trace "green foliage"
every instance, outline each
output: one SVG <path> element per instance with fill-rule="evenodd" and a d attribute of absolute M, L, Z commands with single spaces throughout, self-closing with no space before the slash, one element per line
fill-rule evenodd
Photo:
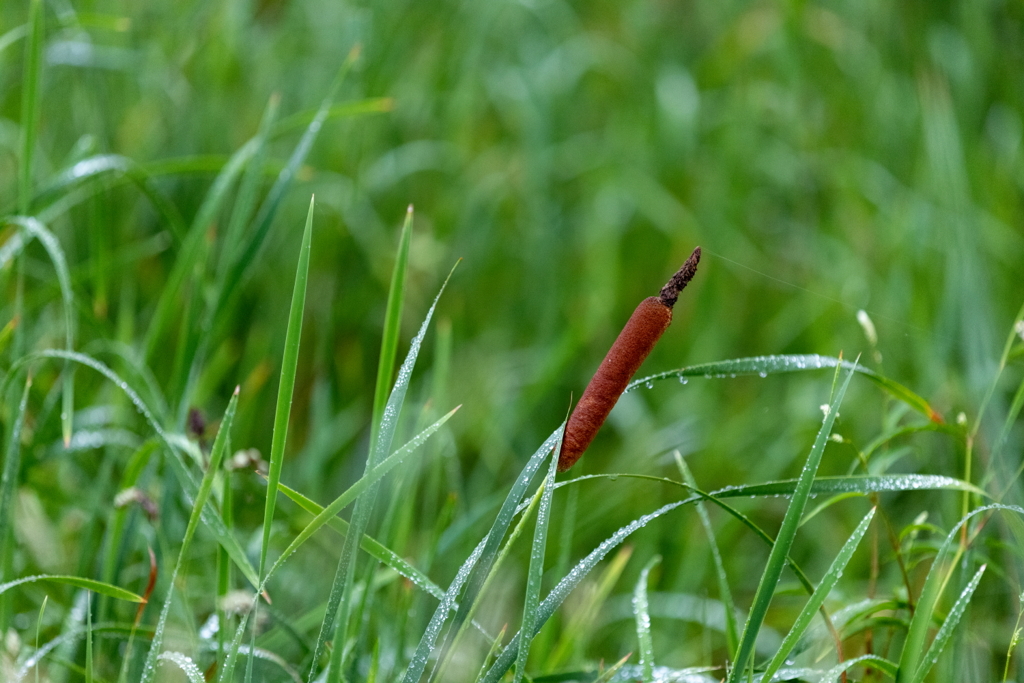
<path fill-rule="evenodd" d="M 1024 151 L 1023 16 L 1013 3 L 898 4 L 814 3 L 488 2 L 28 2 L 0 4 L 0 590 L 0 671 L 18 681 L 255 680 L 479 681 L 844 680 L 872 681 L 1024 680 L 1019 642 L 1024 500 L 1024 309 L 1022 301 Z M 676 319 L 574 472 L 555 478 L 566 398 L 579 394 L 637 301 L 654 294 L 697 243 L 705 257 L 674 311 Z"/>

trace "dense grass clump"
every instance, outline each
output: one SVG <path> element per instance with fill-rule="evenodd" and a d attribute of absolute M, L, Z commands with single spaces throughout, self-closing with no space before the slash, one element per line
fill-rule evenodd
<path fill-rule="evenodd" d="M 1012 4 L 536 2 L 80 2 L 28 0 L 0 5 L 0 679 L 7 681 L 484 681 L 1022 681 L 1024 404 L 1024 122 L 1022 15 Z M 698 243 L 702 270 L 675 307 L 675 319 L 574 470 L 557 473 L 565 415 L 636 303 L 659 288 Z"/>

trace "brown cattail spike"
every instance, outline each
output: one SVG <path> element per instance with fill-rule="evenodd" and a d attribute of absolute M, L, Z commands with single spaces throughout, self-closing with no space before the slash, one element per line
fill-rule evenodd
<path fill-rule="evenodd" d="M 701 251 L 698 247 L 682 267 L 663 288 L 660 296 L 647 298 L 640 303 L 607 354 L 572 413 L 566 426 L 558 466 L 559 471 L 566 471 L 582 456 L 635 373 L 654 347 L 672 320 L 672 309 L 680 292 L 695 274 Z"/>
<path fill-rule="evenodd" d="M 701 255 L 701 249 L 698 245 L 694 250 L 690 256 L 677 272 L 661 290 L 659 298 L 666 306 L 672 308 L 675 304 L 681 291 L 685 288 L 695 274 Z"/>

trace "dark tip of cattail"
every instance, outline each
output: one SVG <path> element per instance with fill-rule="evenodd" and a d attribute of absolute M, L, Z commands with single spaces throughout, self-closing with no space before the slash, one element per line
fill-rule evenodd
<path fill-rule="evenodd" d="M 696 273 L 701 254 L 701 248 L 698 246 L 678 271 L 672 277 L 660 291 L 659 300 L 665 305 L 672 308 L 676 302 L 680 293 L 687 285 Z"/>

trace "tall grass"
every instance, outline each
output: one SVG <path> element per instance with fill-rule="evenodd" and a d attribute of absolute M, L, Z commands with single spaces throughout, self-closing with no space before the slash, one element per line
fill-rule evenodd
<path fill-rule="evenodd" d="M 3 433 L 0 484 L 0 678 L 15 681 L 515 681 L 1024 680 L 1019 646 L 1024 385 L 1022 175 L 1021 19 L 1011 5 L 891 6 L 830 4 L 454 3 L 69 3 L 32 1 L 0 4 L 0 421 Z M 668 332 L 576 470 L 555 477 L 566 397 L 578 394 L 636 301 L 653 293 L 697 243 L 707 255 Z"/>

